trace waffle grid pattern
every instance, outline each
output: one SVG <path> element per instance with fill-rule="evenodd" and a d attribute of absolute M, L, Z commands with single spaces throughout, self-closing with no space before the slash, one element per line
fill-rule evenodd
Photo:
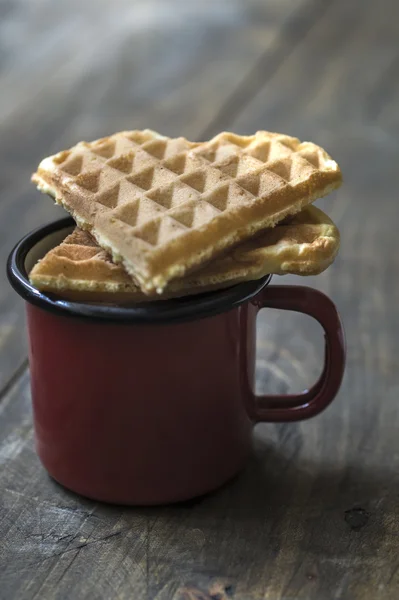
<path fill-rule="evenodd" d="M 291 218 L 264 232 L 256 238 L 243 243 L 233 250 L 185 278 L 171 282 L 166 291 L 168 297 L 199 293 L 207 289 L 224 287 L 246 280 L 259 278 L 268 273 L 282 274 L 288 272 L 305 275 L 317 274 L 329 266 L 334 259 L 339 247 L 339 232 L 331 220 L 320 209 L 310 206 Z M 76 291 L 111 294 L 116 292 L 122 294 L 120 300 L 127 301 L 149 299 L 133 281 L 121 265 L 113 264 L 108 254 L 98 245 L 88 232 L 76 228 L 60 245 L 52 249 L 34 267 L 30 274 L 31 282 L 39 289 L 55 293 Z"/>
<path fill-rule="evenodd" d="M 59 169 L 68 177 L 70 185 L 81 187 L 96 207 L 95 213 L 107 211 L 109 219 L 117 219 L 130 227 L 132 235 L 146 245 L 159 246 L 189 229 L 201 227 L 228 209 L 239 208 L 286 186 L 294 187 L 319 169 L 324 170 L 327 160 L 321 149 L 309 143 L 302 144 L 294 138 L 262 132 L 248 138 L 224 133 L 206 143 L 191 143 L 182 138 L 174 140 L 154 138 L 153 134 L 141 132 L 125 132 L 90 144 L 82 143 L 70 151 L 62 152 L 55 160 Z"/>

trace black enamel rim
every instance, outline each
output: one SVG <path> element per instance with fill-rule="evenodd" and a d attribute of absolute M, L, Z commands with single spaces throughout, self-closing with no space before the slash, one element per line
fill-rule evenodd
<path fill-rule="evenodd" d="M 96 304 L 88 304 L 59 299 L 38 291 L 29 281 L 25 268 L 25 260 L 28 253 L 39 241 L 49 235 L 64 228 L 71 227 L 75 224 L 72 218 L 67 217 L 38 228 L 25 236 L 14 248 L 10 254 L 7 263 L 7 276 L 14 290 L 26 301 L 47 311 L 60 315 L 97 321 L 103 321 L 117 323 L 146 324 L 179 322 L 199 319 L 212 316 L 236 307 L 257 295 L 271 281 L 271 274 L 258 280 L 241 283 L 225 289 L 181 298 L 147 303 L 118 306 L 111 306 Z"/>

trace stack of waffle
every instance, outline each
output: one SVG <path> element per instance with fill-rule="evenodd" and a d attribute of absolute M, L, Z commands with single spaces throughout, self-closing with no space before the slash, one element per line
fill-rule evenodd
<path fill-rule="evenodd" d="M 339 232 L 331 220 L 321 211 L 309 204 L 340 186 L 341 175 L 338 165 L 317 145 L 284 135 L 261 131 L 252 136 L 241 136 L 223 132 L 207 142 L 194 143 L 182 138 L 170 139 L 149 130 L 123 132 L 89 143 L 81 142 L 72 148 L 42 160 L 33 178 L 39 189 L 49 194 L 73 216 L 78 226 L 69 236 L 34 266 L 30 274 L 31 281 L 38 289 L 76 300 L 97 302 L 137 302 L 189 295 L 233 285 L 239 282 L 257 279 L 269 273 L 318 274 L 334 261 L 339 245 Z"/>

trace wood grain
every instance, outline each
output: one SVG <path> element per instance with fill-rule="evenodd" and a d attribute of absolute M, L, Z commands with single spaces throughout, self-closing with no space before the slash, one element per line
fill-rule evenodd
<path fill-rule="evenodd" d="M 0 8 L 3 12 L 0 28 L 0 181 L 2 196 L 0 207 L 0 259 L 3 265 L 11 248 L 21 236 L 34 227 L 63 215 L 63 211 L 34 189 L 29 177 L 42 157 L 84 139 L 94 139 L 118 130 L 150 127 L 170 135 L 184 135 L 192 139 L 200 138 L 214 114 L 237 85 L 237 77 L 241 79 L 267 50 L 272 54 L 280 33 L 279 25 L 292 18 L 294 3 L 287 0 L 272 5 L 264 13 L 253 0 L 244 9 L 240 3 L 221 2 L 216 6 L 207 0 L 201 10 L 183 1 L 144 0 L 109 2 L 105 1 L 54 3 L 49 0 L 38 3 L 28 0 L 18 0 L 10 4 L 0 0 Z M 26 355 L 22 307 L 9 287 L 3 271 L 0 275 L 0 390 L 20 367 Z M 305 1 L 301 0 L 295 4 L 295 15 Z"/>
<path fill-rule="evenodd" d="M 0 289 L 0 515 L 0 599 L 46 599 L 223 600 L 396 600 L 399 596 L 399 377 L 397 210 L 399 8 L 395 0 L 336 0 L 332 2 L 203 2 L 200 9 L 186 2 L 115 2 L 124 18 L 114 18 L 115 8 L 103 0 L 94 3 L 4 2 L 0 0 L 0 87 L 0 177 L 2 189 L 0 254 L 4 259 L 12 243 L 26 230 L 56 216 L 56 209 L 30 189 L 28 174 L 41 156 L 84 136 L 89 138 L 121 128 L 146 126 L 199 138 L 226 128 L 246 133 L 261 129 L 279 130 L 323 144 L 342 165 L 345 181 L 342 190 L 320 203 L 341 227 L 343 248 L 335 264 L 324 275 L 304 281 L 328 293 L 336 301 L 347 329 L 348 368 L 339 397 L 322 416 L 304 423 L 256 426 L 253 457 L 243 475 L 214 494 L 183 505 L 153 509 L 113 507 L 96 504 L 69 493 L 48 478 L 35 456 L 21 307 L 3 280 Z M 268 310 L 259 317 L 257 391 L 294 392 L 312 383 L 320 369 L 322 341 L 318 326 L 304 317 Z M 287 277 L 283 281 L 295 285 L 299 278 Z M 71 54 L 71 39 L 77 43 Z"/>

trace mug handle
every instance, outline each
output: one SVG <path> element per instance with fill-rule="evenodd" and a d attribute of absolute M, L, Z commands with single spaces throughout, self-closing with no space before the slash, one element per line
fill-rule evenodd
<path fill-rule="evenodd" d="M 270 286 L 263 289 L 252 301 L 258 311 L 263 308 L 275 308 L 303 313 L 311 316 L 319 322 L 325 331 L 325 350 L 323 371 L 318 381 L 308 390 L 296 395 L 267 395 L 257 396 L 249 387 L 248 404 L 248 412 L 255 422 L 280 422 L 304 420 L 317 415 L 329 405 L 336 395 L 340 387 L 344 373 L 346 348 L 343 326 L 334 303 L 324 294 L 312 288 L 301 286 Z"/>

